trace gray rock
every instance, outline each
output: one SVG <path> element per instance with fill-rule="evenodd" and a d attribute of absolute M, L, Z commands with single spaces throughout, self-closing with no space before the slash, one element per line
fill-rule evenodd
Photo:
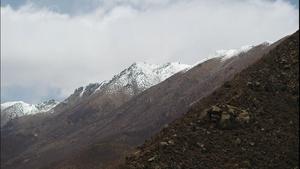
<path fill-rule="evenodd" d="M 152 162 L 157 158 L 155 156 L 149 159 L 148 158 L 148 162 Z"/>

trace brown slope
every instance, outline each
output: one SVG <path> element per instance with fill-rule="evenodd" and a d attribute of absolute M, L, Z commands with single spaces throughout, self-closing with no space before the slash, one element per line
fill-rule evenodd
<path fill-rule="evenodd" d="M 117 110 L 115 119 L 104 128 L 98 130 L 96 123 L 90 126 L 88 130 L 97 129 L 95 133 L 100 136 L 96 144 L 85 151 L 61 163 L 54 165 L 48 168 L 76 168 L 81 168 L 86 165 L 97 167 L 101 166 L 105 167 L 111 164 L 117 159 L 123 155 L 135 146 L 142 143 L 146 139 L 161 129 L 164 125 L 169 123 L 186 111 L 194 102 L 205 96 L 253 62 L 273 48 L 281 42 L 278 42 L 270 46 L 259 45 L 248 52 L 223 62 L 219 59 L 213 59 L 199 65 L 184 74 L 180 73 L 175 75 L 163 82 L 145 91 L 129 102 L 122 106 Z M 109 151 L 109 160 L 106 158 Z"/>
<path fill-rule="evenodd" d="M 299 30 L 262 58 L 257 62 L 241 72 L 231 80 L 227 82 L 207 97 L 200 100 L 195 106 L 182 116 L 173 122 L 151 138 L 143 143 L 136 151 L 136 153 L 129 154 L 119 167 L 123 169 L 126 168 L 299 168 Z M 145 152 L 140 158 L 139 155 L 143 152 Z"/>

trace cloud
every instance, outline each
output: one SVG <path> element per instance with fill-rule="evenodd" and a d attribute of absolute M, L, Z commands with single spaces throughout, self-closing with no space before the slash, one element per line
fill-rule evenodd
<path fill-rule="evenodd" d="M 29 102 L 39 102 L 35 99 L 50 97 L 49 92 L 55 89 L 56 99 L 63 99 L 70 95 L 76 88 L 94 82 L 100 82 L 107 80 L 127 67 L 135 61 L 144 61 L 152 63 L 162 63 L 176 61 L 188 64 L 193 64 L 219 49 L 234 49 L 244 45 L 261 43 L 266 40 L 275 41 L 286 35 L 293 33 L 299 28 L 299 10 L 282 0 L 273 1 L 259 0 L 232 0 L 198 1 L 194 0 L 172 1 L 145 0 L 141 1 L 131 0 L 99 1 L 93 0 L 92 4 L 98 6 L 88 8 L 93 10 L 71 14 L 61 13 L 53 7 L 41 7 L 33 1 L 14 10 L 9 6 L 1 7 L 1 89 L 5 95 L 1 93 L 1 98 L 9 98 L 12 87 L 26 89 L 31 92 L 35 98 L 23 100 Z"/>

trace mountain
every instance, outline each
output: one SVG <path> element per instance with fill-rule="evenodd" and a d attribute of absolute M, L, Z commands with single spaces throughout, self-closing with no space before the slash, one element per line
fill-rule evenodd
<path fill-rule="evenodd" d="M 1 127 L 5 125 L 8 121 L 15 118 L 29 115 L 33 115 L 39 113 L 51 113 L 54 111 L 53 108 L 60 103 L 55 100 L 51 100 L 38 104 L 31 104 L 25 103 L 21 101 L 13 102 L 9 102 L 1 104 Z"/>
<path fill-rule="evenodd" d="M 80 139 L 80 135 L 85 135 L 85 138 L 94 139 L 94 143 L 87 146 L 85 150 L 66 159 L 57 163 L 50 165 L 44 168 L 92 168 L 97 166 L 101 168 L 107 167 L 120 157 L 128 152 L 161 129 L 165 125 L 171 122 L 185 112 L 197 101 L 210 93 L 219 86 L 231 78 L 237 73 L 261 57 L 270 50 L 277 46 L 282 40 L 272 44 L 263 43 L 259 45 L 251 46 L 248 48 L 244 47 L 239 50 L 240 52 L 231 52 L 234 50 L 218 52 L 211 58 L 205 60 L 189 69 L 174 75 L 162 82 L 142 92 L 125 103 L 107 116 L 100 119 L 81 130 L 71 139 Z M 86 133 L 93 133 L 92 137 Z M 90 103 L 91 106 L 97 103 Z M 236 55 L 231 54 L 236 53 Z"/>
<path fill-rule="evenodd" d="M 237 50 L 221 51 L 217 52 L 202 62 L 192 67 L 180 64 L 166 64 L 161 66 L 149 65 L 142 62 L 135 63 L 108 82 L 96 83 L 76 89 L 70 97 L 56 106 L 53 113 L 42 116 L 37 114 L 33 116 L 24 116 L 10 121 L 10 125 L 1 131 L 1 168 L 90 168 L 99 167 L 103 168 L 114 163 L 119 158 L 129 152 L 135 147 L 157 132 L 166 124 L 171 122 L 185 112 L 199 100 L 204 97 L 252 63 L 279 44 L 282 40 L 273 44 L 265 43 L 254 46 L 247 46 Z M 179 72 L 174 75 L 173 71 L 179 67 Z"/>
<path fill-rule="evenodd" d="M 123 169 L 130 168 L 299 168 L 299 31 L 298 31 L 287 38 L 275 48 L 256 62 L 238 74 L 218 88 L 211 94 L 200 100 L 189 110 L 177 119 L 147 140 L 137 148 L 117 163 L 114 167 Z"/>

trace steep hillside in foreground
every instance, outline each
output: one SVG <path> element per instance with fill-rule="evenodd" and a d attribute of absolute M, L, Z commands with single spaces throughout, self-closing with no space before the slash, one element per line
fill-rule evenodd
<path fill-rule="evenodd" d="M 146 141 L 133 152 L 120 161 L 121 165 L 118 167 L 123 169 L 128 168 L 299 168 L 299 31 L 288 38 L 269 53 L 219 88 L 210 95 L 202 99 L 191 109 L 182 116 L 164 128 L 158 133 Z"/>
<path fill-rule="evenodd" d="M 119 158 L 129 152 L 135 147 L 160 130 L 164 125 L 169 123 L 182 114 L 193 104 L 201 98 L 205 96 L 246 67 L 252 63 L 280 43 L 281 40 L 271 45 L 264 43 L 256 46 L 252 46 L 249 50 L 236 50 L 244 52 L 222 51 L 216 53 L 219 57 L 214 57 L 201 63 L 184 73 L 177 74 L 173 76 L 161 83 L 148 89 L 119 108 L 114 114 L 113 120 L 103 128 L 98 127 L 103 122 L 95 123 L 79 132 L 83 134 L 92 132 L 94 138 L 98 138 L 94 144 L 90 145 L 88 149 L 72 157 L 67 159 L 60 163 L 49 166 L 48 169 L 59 168 L 104 168 L 113 163 Z M 230 57 L 227 57 L 229 53 Z"/>

